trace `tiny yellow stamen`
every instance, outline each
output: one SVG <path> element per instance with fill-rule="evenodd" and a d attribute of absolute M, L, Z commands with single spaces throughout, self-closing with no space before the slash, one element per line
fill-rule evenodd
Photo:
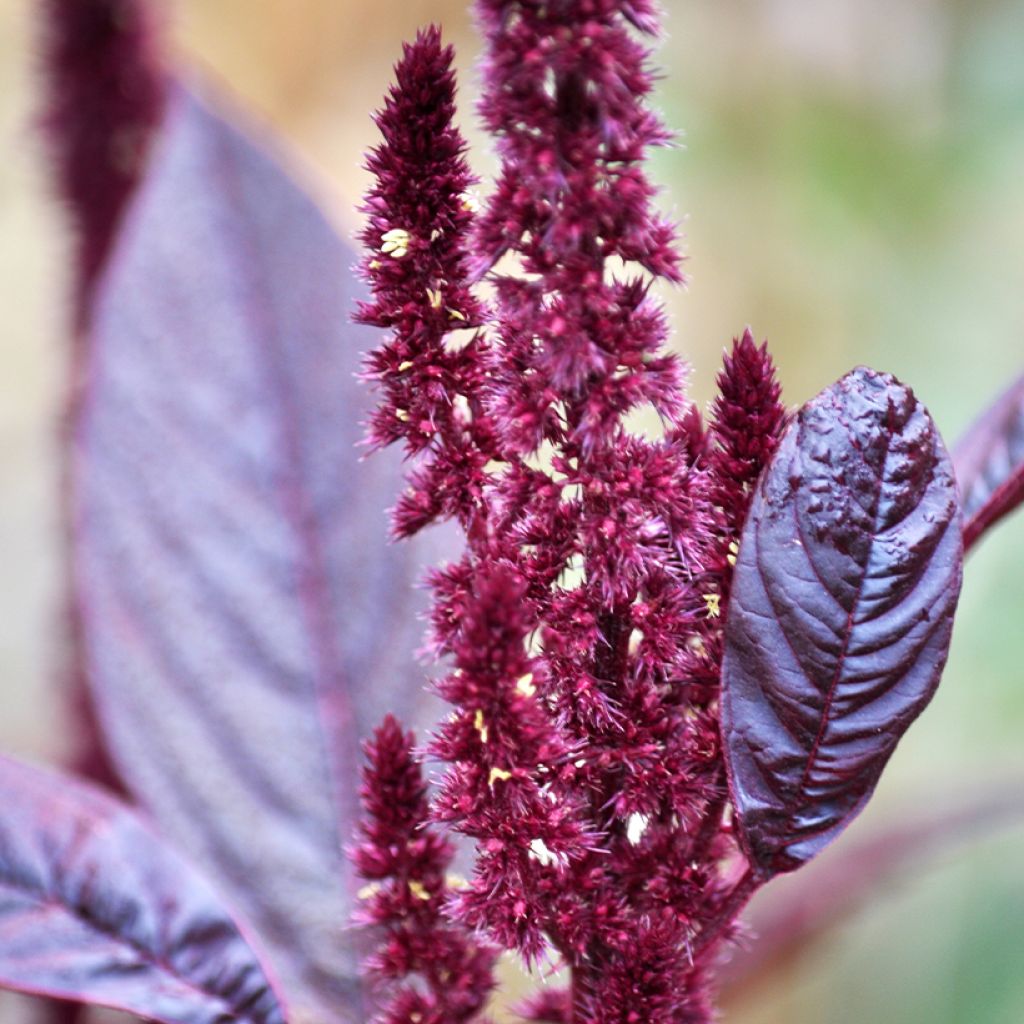
<path fill-rule="evenodd" d="M 735 566 L 737 561 L 737 557 L 739 550 L 739 544 L 734 540 L 730 542 L 728 549 L 727 561 L 730 566 Z"/>
<path fill-rule="evenodd" d="M 382 265 L 380 260 L 375 259 L 369 262 L 369 269 L 374 270 L 379 269 Z"/>
<path fill-rule="evenodd" d="M 506 781 L 512 777 L 512 773 L 498 767 L 493 767 L 490 772 L 489 779 L 489 784 L 492 788 L 496 781 Z"/>
<path fill-rule="evenodd" d="M 366 900 L 371 898 L 379 892 L 381 888 L 380 883 L 372 882 L 359 889 L 357 893 L 357 898 L 361 900 Z"/>
<path fill-rule="evenodd" d="M 721 609 L 720 605 L 721 597 L 719 593 L 709 593 L 704 595 L 708 616 L 714 618 L 720 617 Z"/>
<path fill-rule="evenodd" d="M 473 419 L 472 410 L 468 400 L 465 395 L 457 394 L 453 399 L 452 403 L 453 411 L 455 411 L 461 420 L 468 422 Z"/>
<path fill-rule="evenodd" d="M 635 813 L 630 815 L 627 821 L 627 828 L 626 832 L 629 843 L 635 846 L 640 842 L 649 824 L 649 819 L 647 815 Z"/>
<path fill-rule="evenodd" d="M 400 259 L 406 255 L 411 239 L 409 232 L 401 228 L 395 228 L 386 232 L 381 236 L 382 242 L 379 250 L 395 259 Z"/>
<path fill-rule="evenodd" d="M 478 732 L 482 743 L 487 744 L 489 734 L 482 710 L 477 709 L 474 718 L 474 726 Z"/>
<path fill-rule="evenodd" d="M 413 362 L 409 360 L 404 360 L 398 367 L 398 371 L 403 373 L 407 371 L 413 367 Z"/>
<path fill-rule="evenodd" d="M 461 204 L 464 210 L 471 213 L 478 213 L 482 207 L 479 199 L 475 193 L 467 192 L 461 196 Z"/>
<path fill-rule="evenodd" d="M 638 629 L 634 628 L 630 634 L 628 645 L 628 653 L 634 656 L 643 640 L 643 633 Z"/>
<path fill-rule="evenodd" d="M 396 418 L 403 422 L 408 422 L 410 418 L 409 413 L 403 409 L 399 408 L 395 410 L 395 414 Z"/>
<path fill-rule="evenodd" d="M 694 635 L 687 640 L 687 645 L 690 649 L 701 657 L 706 656 L 707 652 L 706 646 L 702 638 L 699 636 Z"/>
<path fill-rule="evenodd" d="M 463 322 L 467 319 L 465 315 L 459 311 L 454 309 L 449 308 L 448 311 L 449 318 L 458 321 Z"/>
<path fill-rule="evenodd" d="M 558 855 L 552 852 L 542 838 L 536 838 L 531 841 L 529 845 L 529 856 L 543 866 L 551 866 L 560 864 Z"/>
<path fill-rule="evenodd" d="M 408 880 L 408 887 L 411 894 L 416 898 L 422 901 L 427 901 L 431 898 L 429 892 L 421 882 L 415 879 Z"/>
<path fill-rule="evenodd" d="M 436 310 L 441 308 L 442 302 L 442 293 L 440 288 L 436 289 L 427 288 L 426 293 L 429 302 L 432 308 Z"/>
<path fill-rule="evenodd" d="M 527 697 L 533 696 L 536 692 L 536 687 L 533 683 L 533 673 L 529 672 L 520 677 L 517 681 L 516 686 L 517 691 Z"/>

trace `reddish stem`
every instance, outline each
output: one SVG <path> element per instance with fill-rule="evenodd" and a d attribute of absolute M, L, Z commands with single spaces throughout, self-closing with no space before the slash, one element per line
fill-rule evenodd
<path fill-rule="evenodd" d="M 724 765 L 720 765 L 717 770 L 713 784 L 717 794 L 708 804 L 699 829 L 693 841 L 688 858 L 694 862 L 702 862 L 721 829 L 721 821 L 728 794 L 726 785 Z"/>
<path fill-rule="evenodd" d="M 583 1024 L 585 1017 L 584 978 L 584 972 L 582 967 L 578 965 L 571 968 L 570 1006 L 570 1024 Z"/>
<path fill-rule="evenodd" d="M 741 912 L 762 883 L 762 879 L 758 877 L 753 868 L 748 865 L 746 870 L 722 904 L 717 914 L 702 927 L 691 949 L 691 958 L 695 962 L 704 955 Z"/>

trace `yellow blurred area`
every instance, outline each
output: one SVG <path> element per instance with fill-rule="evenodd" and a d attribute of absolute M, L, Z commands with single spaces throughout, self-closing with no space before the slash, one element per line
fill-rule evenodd
<path fill-rule="evenodd" d="M 693 393 L 708 401 L 723 345 L 748 323 L 771 343 L 790 403 L 799 403 L 860 361 L 895 373 L 915 388 L 951 441 L 977 411 L 1024 363 L 1024 0 L 669 0 L 658 103 L 686 146 L 658 153 L 655 165 L 668 205 L 686 225 L 690 286 L 667 297 L 676 327 L 675 343 L 693 364 Z M 34 130 L 33 5 L 26 0 L 0 0 L 0 494 L 0 749 L 50 759 L 61 753 L 56 694 L 60 592 L 56 438 L 66 339 L 66 236 Z M 726 1008 L 729 1024 L 1020 1024 L 1024 1019 L 1024 880 L 1024 835 L 1019 827 L 917 867 L 805 956 Z M 289 143 L 339 225 L 355 226 L 351 208 L 365 183 L 360 156 L 375 138 L 368 114 L 385 91 L 401 42 L 427 21 L 440 21 L 459 51 L 463 121 L 479 147 L 471 116 L 478 45 L 462 0 L 182 0 L 164 4 L 176 61 L 232 93 Z M 970 562 L 950 664 L 938 696 L 893 759 L 871 807 L 840 843 L 883 829 L 910 809 L 939 809 L 950 793 L 971 783 L 1024 777 L 1024 518 L 1020 514 L 985 542 Z M 478 147 L 477 169 L 487 175 L 492 159 Z M 777 901 L 798 878 L 778 883 Z"/>

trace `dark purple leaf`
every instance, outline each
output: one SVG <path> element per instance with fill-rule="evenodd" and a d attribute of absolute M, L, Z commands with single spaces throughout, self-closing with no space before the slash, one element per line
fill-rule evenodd
<path fill-rule="evenodd" d="M 91 786 L 0 757 L 0 984 L 20 990 L 110 1006 L 171 1024 L 220 1024 L 228 1020 L 254 1024 L 284 1024 L 285 1013 L 249 940 L 199 874 L 151 833 L 131 810 Z"/>
<path fill-rule="evenodd" d="M 964 543 L 967 550 L 993 525 L 1024 502 L 1024 375 L 1021 375 L 975 422 L 956 446 L 954 452 L 954 462 L 960 489 L 964 518 Z"/>
<path fill-rule="evenodd" d="M 803 407 L 761 479 L 743 532 L 726 627 L 722 719 L 731 789 L 743 848 L 762 879 L 800 866 L 830 842 L 862 808 L 903 732 L 931 698 L 946 658 L 963 567 L 960 519 L 951 462 L 931 418 L 910 390 L 889 376 L 859 367 Z"/>
<path fill-rule="evenodd" d="M 422 635 L 412 588 L 424 550 L 387 544 L 385 509 L 398 495 L 396 459 L 358 460 L 364 394 L 354 378 L 368 334 L 348 324 L 353 295 L 350 252 L 305 195 L 258 146 L 180 89 L 171 95 L 162 133 L 96 299 L 86 385 L 73 446 L 75 591 L 89 675 L 118 770 L 169 837 L 196 858 L 254 923 L 280 968 L 290 1003 L 324 1021 L 361 1014 L 350 925 L 354 879 L 344 854 L 356 808 L 358 743 L 388 708 L 414 724 L 423 681 L 410 656 Z"/>

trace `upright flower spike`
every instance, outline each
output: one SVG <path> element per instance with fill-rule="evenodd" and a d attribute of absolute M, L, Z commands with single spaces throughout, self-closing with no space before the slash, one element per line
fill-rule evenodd
<path fill-rule="evenodd" d="M 530 1011 L 598 1024 L 630 1021 L 640 993 L 651 1024 L 709 1020 L 708 959 L 692 964 L 687 950 L 727 933 L 734 843 L 721 825 L 726 791 L 717 718 L 720 623 L 715 576 L 724 531 L 709 454 L 713 445 L 683 393 L 683 365 L 665 347 L 667 328 L 651 280 L 681 281 L 672 225 L 654 213 L 642 160 L 668 136 L 644 102 L 653 81 L 639 33 L 656 31 L 652 6 L 642 0 L 481 0 L 478 6 L 488 39 L 481 108 L 503 159 L 498 184 L 474 227 L 460 199 L 469 178 L 451 124 L 451 70 L 434 32 L 407 48 L 380 122 L 385 141 L 370 160 L 378 182 L 368 198 L 364 269 L 375 291 L 361 318 L 394 332 L 368 364 L 384 398 L 371 424 L 372 442 L 403 440 L 415 459 L 396 517 L 396 532 L 408 533 L 441 516 L 457 516 L 468 538 L 462 559 L 433 573 L 432 649 L 454 663 L 437 689 L 454 707 L 429 749 L 448 766 L 432 815 L 477 843 L 474 877 L 449 905 L 456 918 L 534 960 L 549 949 L 573 969 L 572 992 Z M 434 282 L 441 276 L 465 289 L 460 308 L 482 329 L 465 345 L 453 345 Z M 627 415 L 646 404 L 667 426 L 664 438 L 650 439 L 628 430 Z M 451 223 L 451 244 L 443 274 L 426 232 Z M 493 307 L 474 306 L 467 282 L 483 275 L 493 287 Z M 464 238 L 472 231 L 472 266 Z"/>
<path fill-rule="evenodd" d="M 395 719 L 388 715 L 367 744 L 361 796 L 366 817 L 361 826 L 361 841 L 352 855 L 358 872 L 369 883 L 363 891 L 360 921 L 384 932 L 384 938 L 366 966 L 382 985 L 387 997 L 374 1019 L 381 1024 L 407 1024 L 410 1020 L 430 1024 L 463 1024 L 478 1017 L 494 985 L 493 970 L 496 952 L 444 917 L 441 909 L 448 895 L 446 873 L 455 851 L 429 827 L 427 792 L 420 767 L 413 757 L 413 735 L 402 731 Z"/>
<path fill-rule="evenodd" d="M 740 534 L 760 475 L 778 445 L 786 420 L 786 410 L 780 400 L 781 389 L 765 342 L 759 348 L 748 328 L 727 353 L 717 380 L 719 392 L 713 404 L 710 426 L 703 434 L 698 423 L 691 421 L 687 429 L 691 445 L 708 468 L 710 483 L 709 495 L 716 516 L 715 537 L 705 561 L 705 571 L 694 580 L 704 599 L 706 614 L 697 633 L 691 638 L 682 671 L 690 683 L 690 702 L 704 714 L 717 716 L 724 643 L 724 625 Z M 715 740 L 715 756 L 707 762 L 715 765 L 714 796 L 704 810 L 691 854 L 706 855 L 722 845 L 720 833 L 727 795 L 722 755 Z"/>
<path fill-rule="evenodd" d="M 702 679 L 704 687 L 716 689 L 722 659 L 723 625 L 727 611 L 731 579 L 741 533 L 758 479 L 778 445 L 786 422 L 786 410 L 780 399 L 781 390 L 766 342 L 758 347 L 748 327 L 727 353 L 717 379 L 719 392 L 712 406 L 711 421 L 705 437 L 703 455 L 711 482 L 710 497 L 718 517 L 715 540 L 700 584 L 708 611 L 699 644 L 692 645 L 688 671 L 693 679 Z"/>
<path fill-rule="evenodd" d="M 436 816 L 487 845 L 471 885 L 456 901 L 466 919 L 533 957 L 543 949 L 542 898 L 568 861 L 579 857 L 585 831 L 574 818 L 574 801 L 552 799 L 545 776 L 565 760 L 565 743 L 538 694 L 541 672 L 533 673 L 525 639 L 537 627 L 526 576 L 513 565 L 517 557 L 509 514 L 494 499 L 495 480 L 507 464 L 485 410 L 486 395 L 493 387 L 491 346 L 478 334 L 465 345 L 448 344 L 449 331 L 479 325 L 484 310 L 468 290 L 464 238 L 472 211 L 465 192 L 473 180 L 463 159 L 463 142 L 452 124 L 454 88 L 450 49 L 442 49 L 437 30 L 428 30 L 406 49 L 396 70 L 397 82 L 377 120 L 385 140 L 368 161 L 377 180 L 363 208 L 370 218 L 361 236 L 368 250 L 362 265 L 375 295 L 360 311 L 360 320 L 392 329 L 392 339 L 369 358 L 369 375 L 380 384 L 384 398 L 371 423 L 370 441 L 382 444 L 402 439 L 417 460 L 395 514 L 395 532 L 407 535 L 438 517 L 456 516 L 466 529 L 470 546 L 463 563 L 436 575 L 435 641 L 440 653 L 454 653 L 457 670 L 439 688 L 457 709 L 432 746 L 437 755 L 455 764 L 438 800 Z"/>
<path fill-rule="evenodd" d="M 404 47 L 403 57 L 395 69 L 396 81 L 375 120 L 384 140 L 370 155 L 366 166 L 376 180 L 362 207 L 368 221 L 360 236 L 368 252 L 362 265 L 375 297 L 360 309 L 360 320 L 418 338 L 422 335 L 442 336 L 455 325 L 472 328 L 480 325 L 482 309 L 467 285 L 465 240 L 472 218 L 473 201 L 468 191 L 475 181 L 464 158 L 466 143 L 453 121 L 455 89 L 452 47 L 442 47 L 439 28 L 430 26 Z"/>
<path fill-rule="evenodd" d="M 503 158 L 499 183 L 478 224 L 476 249 L 492 261 L 513 253 L 526 277 L 498 267 L 496 368 L 490 406 L 505 451 L 519 455 L 495 486 L 503 508 L 516 510 L 511 532 L 528 573 L 547 554 L 552 572 L 536 575 L 535 593 L 549 699 L 578 754 L 558 786 L 585 796 L 592 831 L 602 837 L 599 848 L 572 868 L 571 882 L 555 902 L 549 934 L 574 966 L 574 1014 L 611 1022 L 627 1002 L 606 998 L 601 979 L 615 975 L 623 986 L 665 966 L 663 1019 L 683 1011 L 690 988 L 675 983 L 679 951 L 725 890 L 713 865 L 687 871 L 706 808 L 718 802 L 723 791 L 714 707 L 687 707 L 684 668 L 709 612 L 695 583 L 711 562 L 717 530 L 707 474 L 694 467 L 692 415 L 682 393 L 682 366 L 664 347 L 667 327 L 645 279 L 628 265 L 673 282 L 681 280 L 671 224 L 651 212 L 653 189 L 641 166 L 649 146 L 664 144 L 668 135 L 642 103 L 652 86 L 646 50 L 633 31 L 656 29 L 650 5 L 615 2 L 531 4 L 485 0 L 479 6 L 489 45 L 481 110 Z M 630 410 L 650 404 L 673 430 L 663 442 L 634 436 L 624 426 Z M 650 956 L 641 967 L 626 940 L 667 908 L 676 925 L 648 929 Z M 551 449 L 549 481 L 561 492 L 552 500 L 535 477 L 541 447 Z"/>
<path fill-rule="evenodd" d="M 710 458 L 714 483 L 713 496 L 725 519 L 725 531 L 730 541 L 735 541 L 741 531 L 753 494 L 754 485 L 777 446 L 786 420 L 786 410 L 780 400 L 781 390 L 766 342 L 758 347 L 749 328 L 734 342 L 731 353 L 725 355 L 723 368 L 718 377 L 719 394 L 714 402 L 710 432 L 714 445 Z"/>
<path fill-rule="evenodd" d="M 544 926 L 547 904 L 563 887 L 566 867 L 581 857 L 589 838 L 581 831 L 576 800 L 569 794 L 559 798 L 546 781 L 565 763 L 568 754 L 542 700 L 541 664 L 530 657 L 525 646 L 529 622 L 524 580 L 511 568 L 501 563 L 479 570 L 466 603 L 463 621 L 454 643 L 455 670 L 440 684 L 440 693 L 458 709 L 441 728 L 432 745 L 432 754 L 452 764 L 435 806 L 435 817 L 478 841 L 480 848 L 472 886 L 457 895 L 456 904 L 461 917 L 475 927 L 483 927 L 505 946 L 518 948 L 529 960 L 537 959 L 545 948 Z"/>
<path fill-rule="evenodd" d="M 163 110 L 165 83 L 156 49 L 151 10 L 143 0 L 46 0 L 42 3 L 44 76 L 48 97 L 43 118 L 56 164 L 56 180 L 77 224 L 77 266 L 78 318 L 86 318 L 90 289 L 107 256 L 123 209 L 142 173 L 149 146 Z"/>
<path fill-rule="evenodd" d="M 467 191 L 475 181 L 464 158 L 465 142 L 453 122 L 455 87 L 451 47 L 442 47 L 439 29 L 431 27 L 406 48 L 395 70 L 396 82 L 376 118 L 383 140 L 366 162 L 375 179 L 362 209 L 368 220 L 360 236 L 366 251 L 360 269 L 372 287 L 373 299 L 360 305 L 358 320 L 393 331 L 391 339 L 367 359 L 367 375 L 379 383 L 384 397 L 369 426 L 369 441 L 378 447 L 402 441 L 411 453 L 425 453 L 393 517 L 397 534 L 408 536 L 435 519 L 456 516 L 466 522 L 478 506 L 483 470 L 491 445 L 485 429 L 475 422 L 487 355 L 479 337 L 457 348 L 444 344 L 450 331 L 476 328 L 482 323 L 483 309 L 468 287 L 466 241 L 474 207 Z"/>
<path fill-rule="evenodd" d="M 57 190 L 68 209 L 74 235 L 73 286 L 73 344 L 63 434 L 69 440 L 79 426 L 81 389 L 86 377 L 86 334 L 96 281 L 109 256 L 124 212 L 145 171 L 148 154 L 163 115 L 167 82 L 160 57 L 154 12 L 148 0 L 39 0 L 40 68 L 43 93 L 41 124 L 51 157 Z M 70 711 L 77 726 L 77 743 L 69 766 L 115 791 L 124 789 L 103 742 L 86 677 L 81 620 L 67 597 L 67 692 Z M 62 483 L 67 501 L 73 484 L 70 465 L 63 466 Z M 70 521 L 63 523 L 70 554 Z"/>

